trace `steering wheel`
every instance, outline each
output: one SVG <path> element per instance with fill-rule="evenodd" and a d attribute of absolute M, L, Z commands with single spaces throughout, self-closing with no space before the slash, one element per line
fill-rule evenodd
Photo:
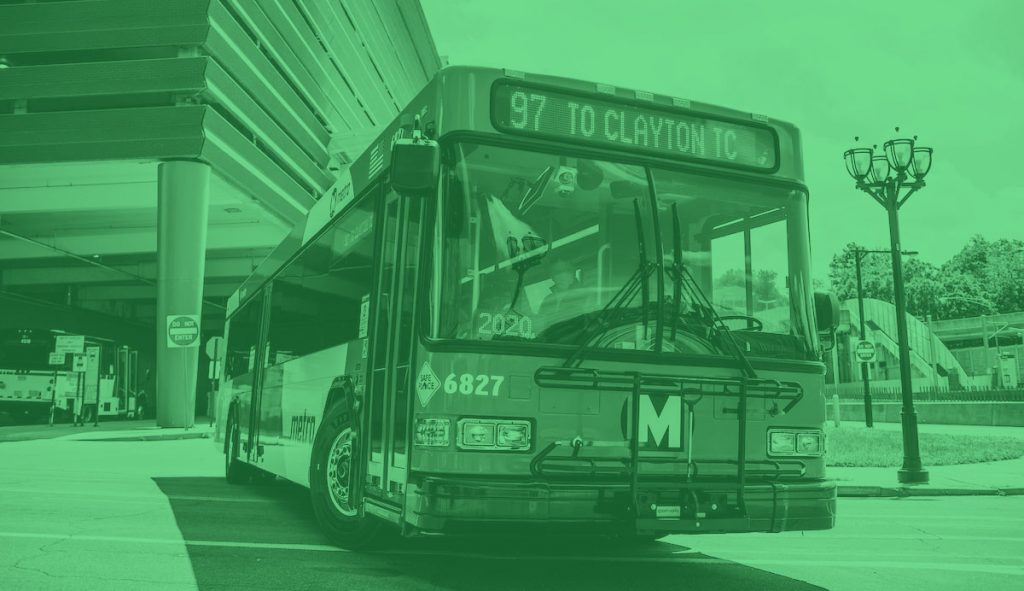
<path fill-rule="evenodd" d="M 727 320 L 744 320 L 748 322 L 748 325 L 753 323 L 753 327 L 742 329 L 740 330 L 750 330 L 759 332 L 763 330 L 763 322 L 755 317 L 744 315 L 727 315 L 719 317 L 723 322 Z"/>
<path fill-rule="evenodd" d="M 668 352 L 701 355 L 713 354 L 715 349 L 709 342 L 684 330 L 679 330 L 675 339 L 671 339 L 666 333 L 663 343 L 664 350 Z M 619 341 L 634 341 L 636 324 L 628 324 L 628 325 L 611 329 L 594 340 L 591 345 L 600 348 L 606 348 Z M 654 350 L 655 338 L 652 330 L 650 335 L 641 350 Z"/>

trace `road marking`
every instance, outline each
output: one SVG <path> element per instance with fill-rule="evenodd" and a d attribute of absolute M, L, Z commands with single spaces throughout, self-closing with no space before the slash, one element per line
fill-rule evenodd
<path fill-rule="evenodd" d="M 149 538 L 114 536 L 106 536 L 32 533 L 26 532 L 0 532 L 0 537 L 56 540 L 145 544 L 176 545 L 259 549 L 282 550 L 296 550 L 330 552 L 348 552 L 347 550 L 335 546 L 319 544 L 291 544 L 244 542 Z"/>
<path fill-rule="evenodd" d="M 766 566 L 815 566 L 865 568 L 882 568 L 960 572 L 976 572 L 992 574 L 1024 576 L 1024 566 L 963 563 L 934 563 L 898 561 L 856 560 L 821 560 L 817 558 L 802 560 L 788 560 L 734 557 L 720 558 L 709 556 L 684 557 L 680 556 L 605 556 L 583 555 L 577 556 L 555 555 L 494 555 L 456 551 L 410 551 L 382 552 L 391 555 L 444 556 L 490 560 L 511 560 L 608 562 L 685 563 L 726 565 L 733 563 L 757 567 Z M 270 550 L 291 550 L 348 553 L 345 549 L 329 545 L 317 544 L 293 544 L 172 539 L 108 536 L 51 534 L 20 532 L 0 532 L 0 537 L 13 538 L 165 545 L 240 548 Z M 700 550 L 686 549 L 674 554 L 696 552 Z"/>
<path fill-rule="evenodd" d="M 30 494 L 35 495 L 62 495 L 78 497 L 88 496 L 105 498 L 118 501 L 134 499 L 144 500 L 148 502 L 161 502 L 167 500 L 217 502 L 248 503 L 262 503 L 281 504 L 281 499 L 201 496 L 181 495 L 165 495 L 156 491 L 151 494 L 141 494 L 106 492 L 99 492 L 93 493 L 74 490 L 15 489 L 2 488 L 0 493 L 12 493 L 20 495 Z"/>
<path fill-rule="evenodd" d="M 948 535 L 927 533 L 898 535 L 872 534 L 858 535 L 829 534 L 825 535 L 800 535 L 784 536 L 788 540 L 804 540 L 816 542 L 838 539 L 873 540 L 903 540 L 926 541 L 978 541 L 1011 542 L 1024 543 L 1024 536 L 980 536 L 958 535 Z"/>
<path fill-rule="evenodd" d="M 818 567 L 846 567 L 862 569 L 867 568 L 885 568 L 936 571 L 967 572 L 974 572 L 992 574 L 1024 576 L 1024 566 L 1010 566 L 986 564 L 960 563 L 936 563 L 896 561 L 822 560 L 817 559 L 803 560 L 785 560 L 759 559 L 747 560 L 740 558 L 730 558 L 731 561 L 755 567 L 766 566 L 803 566 L 810 565 Z"/>
<path fill-rule="evenodd" d="M 708 556 L 691 557 L 682 555 L 690 552 L 681 552 L 670 555 L 656 556 L 591 555 L 547 554 L 538 555 L 520 554 L 509 555 L 503 554 L 488 554 L 476 552 L 468 552 L 460 550 L 396 550 L 379 552 L 381 554 L 403 556 L 422 556 L 456 558 L 470 558 L 480 560 L 513 561 L 527 560 L 541 562 L 564 562 L 568 561 L 591 562 L 657 563 L 690 563 L 713 564 L 727 564 L 732 561 Z"/>
<path fill-rule="evenodd" d="M 517 560 L 564 562 L 568 561 L 599 562 L 707 564 L 721 565 L 776 566 L 827 566 L 857 568 L 896 568 L 916 570 L 967 572 L 976 572 L 1024 576 L 1024 566 L 960 563 L 917 563 L 901 561 L 853 560 L 835 560 L 827 561 L 812 557 L 805 560 L 791 560 L 737 557 L 730 556 L 722 558 L 700 554 L 700 549 L 692 549 L 679 553 L 697 553 L 694 557 L 673 555 L 667 556 L 573 555 L 556 554 L 532 555 L 495 555 L 454 551 L 396 551 L 383 553 L 394 555 L 436 556 L 510 561 Z"/>
<path fill-rule="evenodd" d="M 922 521 L 939 521 L 943 522 L 956 521 L 967 521 L 971 522 L 982 521 L 1005 522 L 1024 522 L 1024 518 L 1001 517 L 965 516 L 949 516 L 945 515 L 939 516 L 918 515 L 910 517 L 913 522 Z M 867 516 L 852 516 L 848 519 L 859 522 L 864 521 L 881 521 L 887 523 L 891 523 L 892 519 L 887 517 Z"/>

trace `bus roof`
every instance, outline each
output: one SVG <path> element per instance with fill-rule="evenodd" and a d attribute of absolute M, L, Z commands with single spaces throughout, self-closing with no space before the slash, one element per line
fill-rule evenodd
<path fill-rule="evenodd" d="M 641 154 L 653 164 L 682 165 L 709 170 L 728 170 L 737 175 L 804 183 L 799 131 L 793 124 L 761 115 L 683 98 L 569 78 L 484 67 L 452 66 L 440 70 L 393 120 L 348 167 L 340 172 L 338 181 L 312 207 L 304 224 L 297 225 L 228 300 L 227 312 L 229 316 L 256 291 L 313 236 L 343 210 L 388 168 L 393 141 L 410 133 L 417 118 L 426 134 L 443 140 L 446 136 L 463 132 L 497 136 L 522 135 L 556 143 L 587 144 L 588 148 Z M 774 161 L 760 168 L 752 159 L 745 165 L 733 165 L 725 159 L 678 153 L 683 144 L 681 133 L 705 122 L 713 122 L 720 136 L 730 133 L 749 136 L 751 142 L 765 142 L 769 136 L 774 140 Z M 531 120 L 534 129 L 517 129 L 517 111 L 496 106 L 521 89 L 550 102 L 561 110 Z M 592 105 L 605 111 L 603 117 L 596 112 L 591 118 L 595 125 L 605 124 L 605 138 L 598 131 L 588 138 L 566 131 L 577 122 L 569 119 Z M 674 125 L 675 139 L 659 145 L 658 122 Z M 649 128 L 626 130 L 623 120 L 631 117 L 651 122 Z M 639 139 L 646 138 L 646 149 L 622 138 Z M 607 128 L 610 122 L 620 125 L 614 129 Z M 618 140 L 607 140 L 613 133 Z M 451 103 L 457 108 L 444 108 Z"/>

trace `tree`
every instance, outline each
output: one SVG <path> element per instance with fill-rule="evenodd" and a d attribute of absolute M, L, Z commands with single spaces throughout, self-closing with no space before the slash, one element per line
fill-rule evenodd
<path fill-rule="evenodd" d="M 912 257 L 904 256 L 903 272 L 908 313 L 923 319 L 929 314 L 935 316 L 939 313 L 940 305 L 938 298 L 942 289 L 939 270 L 933 265 Z M 894 303 L 895 299 L 894 295 L 891 257 L 883 252 L 862 255 L 861 264 L 863 297 Z M 830 278 L 834 292 L 842 300 L 857 299 L 855 252 L 863 248 L 855 243 L 849 243 L 842 251 L 834 256 L 830 266 Z"/>
<path fill-rule="evenodd" d="M 995 313 L 996 308 L 985 289 L 982 282 L 972 275 L 957 271 L 943 270 L 941 280 L 941 295 L 937 298 L 939 302 L 939 310 L 935 318 L 942 319 L 966 318 Z"/>
<path fill-rule="evenodd" d="M 925 319 L 930 315 L 935 319 L 939 319 L 942 313 L 942 303 L 939 298 L 944 293 L 940 270 L 930 263 L 908 256 L 904 261 L 905 293 L 908 313 L 920 319 Z"/>
<path fill-rule="evenodd" d="M 1024 241 L 1016 240 L 1000 240 L 993 243 L 989 255 L 989 263 L 988 276 L 993 292 L 993 299 L 997 310 L 1001 313 L 1024 311 Z"/>
<path fill-rule="evenodd" d="M 893 296 L 891 263 L 888 256 L 880 254 L 864 255 L 861 264 L 863 294 L 865 298 L 872 298 L 892 302 Z M 855 243 L 848 243 L 841 252 L 834 255 L 830 265 L 829 277 L 834 292 L 840 300 L 857 299 L 857 289 L 855 259 L 855 251 L 865 248 Z"/>
<path fill-rule="evenodd" d="M 1003 239 L 991 242 L 977 234 L 955 255 L 939 267 L 913 257 L 904 257 L 904 278 L 908 312 L 921 319 L 931 314 L 934 319 L 945 319 L 974 317 L 983 314 L 1006 313 L 1024 310 L 1024 241 Z M 862 259 L 863 296 L 894 303 L 890 256 L 884 254 L 870 254 Z M 834 256 L 830 264 L 829 277 L 834 292 L 842 300 L 857 298 L 854 252 L 860 248 L 856 243 L 850 243 Z"/>
<path fill-rule="evenodd" d="M 961 317 L 963 313 L 973 316 L 984 313 L 1006 313 L 1024 310 L 1024 241 L 1001 239 L 990 243 L 982 235 L 974 235 L 962 250 L 943 265 L 941 269 L 944 285 L 948 288 L 944 294 L 950 317 Z M 964 299 L 978 300 L 973 303 Z"/>
<path fill-rule="evenodd" d="M 752 282 L 752 288 L 755 310 L 761 310 L 779 305 L 786 300 L 778 286 L 778 272 L 773 270 L 762 269 L 754 271 Z M 724 287 L 737 287 L 746 289 L 746 276 L 744 271 L 739 269 L 730 269 L 717 278 L 715 282 L 716 289 Z"/>
<path fill-rule="evenodd" d="M 778 271 L 761 269 L 756 271 L 753 283 L 753 293 L 755 304 L 755 309 L 768 308 L 774 307 L 785 301 L 784 297 L 778 287 Z"/>

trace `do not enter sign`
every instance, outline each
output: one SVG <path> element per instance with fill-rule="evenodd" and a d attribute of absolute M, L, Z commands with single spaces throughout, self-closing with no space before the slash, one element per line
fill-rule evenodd
<path fill-rule="evenodd" d="M 199 345 L 199 315 L 169 315 L 167 318 L 167 347 L 174 348 L 194 347 Z"/>
<path fill-rule="evenodd" d="M 875 347 L 872 342 L 863 340 L 858 342 L 855 349 L 855 353 L 859 361 L 865 363 L 875 361 Z"/>

